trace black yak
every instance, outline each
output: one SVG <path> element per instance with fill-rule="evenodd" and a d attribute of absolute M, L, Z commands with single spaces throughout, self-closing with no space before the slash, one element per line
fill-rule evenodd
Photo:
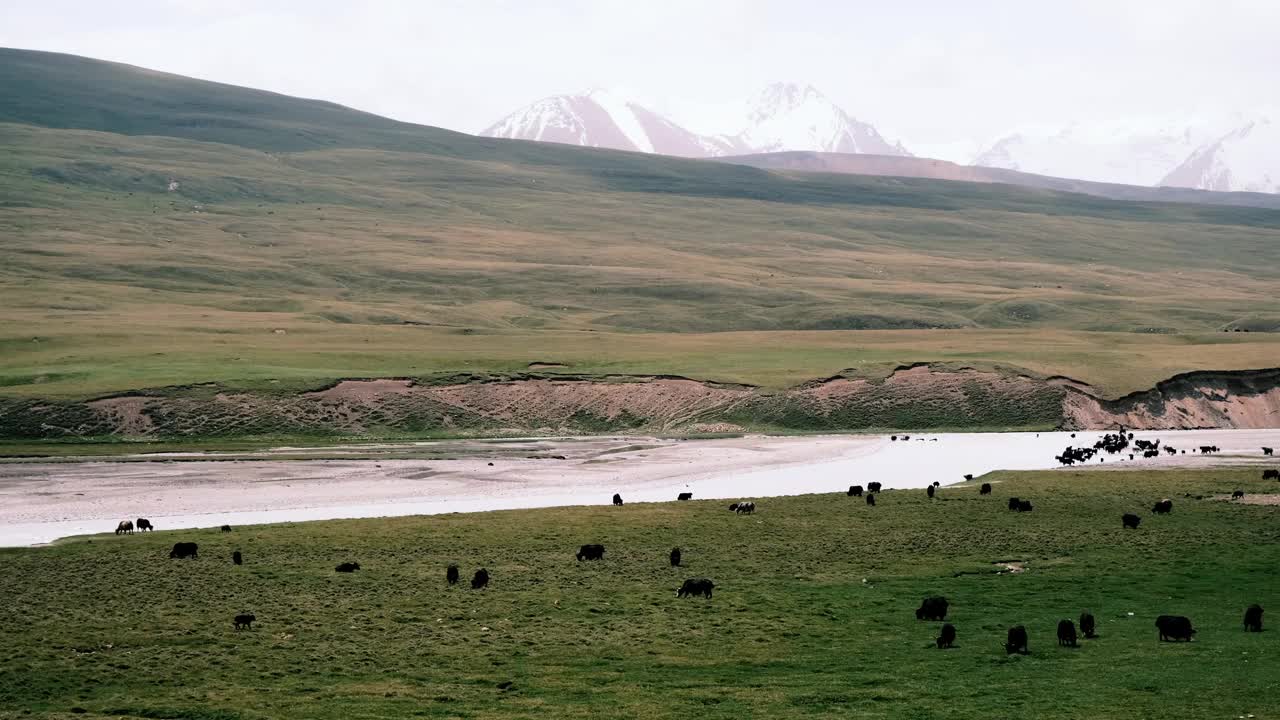
<path fill-rule="evenodd" d="M 1137 529 L 1142 519 L 1138 515 L 1127 513 L 1122 515 L 1122 520 L 1123 528 L 1128 529 Z"/>
<path fill-rule="evenodd" d="M 1096 637 L 1096 622 L 1094 616 L 1086 610 L 1081 615 L 1079 620 L 1080 630 L 1084 638 L 1088 639 L 1092 639 Z"/>
<path fill-rule="evenodd" d="M 243 564 L 243 559 L 241 551 L 237 550 L 232 552 L 232 558 L 233 564 L 239 566 Z"/>
<path fill-rule="evenodd" d="M 869 506 L 876 506 L 876 501 L 874 494 L 867 494 L 866 497 L 866 504 Z"/>
<path fill-rule="evenodd" d="M 868 483 L 868 491 L 872 493 L 877 493 L 881 491 L 882 487 L 882 483 L 878 481 Z"/>
<path fill-rule="evenodd" d="M 447 567 L 446 574 L 446 578 L 447 584 L 451 586 L 457 583 L 459 579 L 459 567 L 455 564 L 451 564 Z"/>
<path fill-rule="evenodd" d="M 191 542 L 179 542 L 174 544 L 169 556 L 172 559 L 182 559 L 186 558 L 195 559 L 197 558 L 198 547 L 197 543 Z"/>
<path fill-rule="evenodd" d="M 980 495 L 989 495 L 992 491 L 992 487 L 990 483 L 983 483 L 980 487 Z"/>
<path fill-rule="evenodd" d="M 714 584 L 710 579 L 700 578 L 691 578 L 685 580 L 676 593 L 677 598 L 701 596 L 711 599 Z"/>
<path fill-rule="evenodd" d="M 240 614 L 235 616 L 234 621 L 233 621 L 235 630 L 248 629 L 252 629 L 252 623 L 256 620 L 256 616 L 252 614 Z"/>
<path fill-rule="evenodd" d="M 335 572 L 346 573 L 351 573 L 360 570 L 360 566 L 358 562 L 348 561 L 340 564 L 335 567 Z"/>
<path fill-rule="evenodd" d="M 136 527 L 138 531 L 154 531 L 154 528 L 151 522 L 145 518 L 138 518 L 136 521 Z"/>
<path fill-rule="evenodd" d="M 1006 653 L 1009 654 L 1019 653 L 1024 655 L 1029 653 L 1028 646 L 1028 637 L 1027 632 L 1024 626 L 1019 625 L 1009 628 L 1007 635 L 1007 640 L 1005 645 Z"/>
<path fill-rule="evenodd" d="M 847 495 L 851 497 L 861 497 L 863 494 L 863 487 L 860 485 L 851 485 L 848 490 Z"/>
<path fill-rule="evenodd" d="M 671 567 L 680 567 L 682 555 L 680 547 L 676 547 L 671 550 L 669 557 Z"/>
<path fill-rule="evenodd" d="M 1063 619 L 1058 623 L 1057 630 L 1057 637 L 1059 646 L 1072 647 L 1077 647 L 1077 632 L 1074 623 L 1068 619 Z"/>
<path fill-rule="evenodd" d="M 935 496 L 935 487 L 931 485 L 927 487 L 926 491 L 928 499 L 933 499 Z"/>
<path fill-rule="evenodd" d="M 1261 632 L 1263 626 L 1262 622 L 1263 610 L 1259 605 L 1255 604 L 1248 607 L 1243 618 L 1244 629 L 1249 632 Z"/>
<path fill-rule="evenodd" d="M 1173 504 L 1171 500 L 1166 498 L 1154 504 L 1152 511 L 1153 514 L 1166 514 L 1171 512 Z"/>
<path fill-rule="evenodd" d="M 620 494 L 615 493 L 612 498 L 612 504 L 615 506 L 623 506 L 623 501 Z"/>
<path fill-rule="evenodd" d="M 940 634 L 936 641 L 937 649 L 947 649 L 953 647 L 956 637 L 956 630 L 953 624 L 947 623 L 942 626 Z"/>
<path fill-rule="evenodd" d="M 588 560 L 601 560 L 605 552 L 604 546 L 600 544 L 587 544 L 580 547 L 576 555 L 577 561 Z"/>
<path fill-rule="evenodd" d="M 938 596 L 936 597 L 928 597 L 923 600 L 921 605 L 916 611 L 916 616 L 918 620 L 927 620 L 938 621 L 945 620 L 948 612 L 949 604 L 945 597 Z"/>
<path fill-rule="evenodd" d="M 693 496 L 691 492 L 683 492 L 678 494 L 678 501 L 686 501 L 691 500 Z"/>
<path fill-rule="evenodd" d="M 482 589 L 486 587 L 490 580 L 489 575 L 486 569 L 482 568 L 475 573 L 471 582 L 471 589 Z"/>
<path fill-rule="evenodd" d="M 132 534 L 134 531 L 134 522 L 126 520 L 119 522 L 115 532 L 116 535 L 125 534 Z"/>
<path fill-rule="evenodd" d="M 1159 640 L 1164 641 L 1178 641 L 1185 640 L 1189 642 L 1196 633 L 1189 619 L 1182 616 L 1161 615 L 1156 619 L 1155 624 L 1159 632 Z"/>

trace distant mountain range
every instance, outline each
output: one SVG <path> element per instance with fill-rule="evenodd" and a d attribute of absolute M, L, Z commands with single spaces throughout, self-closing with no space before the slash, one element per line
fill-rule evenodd
<path fill-rule="evenodd" d="M 727 134 L 703 135 L 687 130 L 659 113 L 606 91 L 549 97 L 514 112 L 481 132 L 481 136 L 553 142 L 699 158 L 788 150 L 910 156 L 900 144 L 889 142 L 871 125 L 851 117 L 812 86 L 778 82 L 764 89 L 748 106 L 740 127 Z"/>
<path fill-rule="evenodd" d="M 888 141 L 873 125 L 856 119 L 809 84 L 776 83 L 767 87 L 748 103 L 740 123 L 720 134 L 699 134 L 638 103 L 606 91 L 548 97 L 511 114 L 479 133 L 483 136 L 551 142 L 698 158 L 738 157 L 760 153 L 803 152 L 914 157 L 901 143 Z M 1225 128 L 1196 123 L 1176 124 L 1143 123 L 1079 124 L 1007 134 L 968 160 L 971 166 L 1008 170 L 1031 175 L 1115 185 L 1182 188 L 1232 192 L 1280 193 L 1280 126 L 1260 117 Z"/>

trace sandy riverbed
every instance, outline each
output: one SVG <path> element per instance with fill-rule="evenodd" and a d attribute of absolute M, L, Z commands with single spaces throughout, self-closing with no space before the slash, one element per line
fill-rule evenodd
<path fill-rule="evenodd" d="M 31 545 L 73 535 L 110 531 L 119 519 L 148 517 L 159 529 L 292 521 L 607 503 L 616 491 L 628 502 L 668 501 L 686 490 L 698 498 L 748 498 L 835 491 L 878 479 L 887 488 L 923 487 L 935 481 L 950 484 L 997 469 L 1037 469 L 1057 466 L 1052 457 L 1068 444 L 1089 445 L 1100 433 L 1082 432 L 1074 439 L 1066 433 L 915 434 L 908 443 L 884 436 L 752 437 L 686 441 L 637 437 L 546 440 L 486 444 L 479 442 L 365 446 L 388 454 L 409 448 L 439 452 L 457 447 L 458 459 L 371 459 L 279 460 L 270 450 L 257 459 L 209 461 L 216 456 L 168 456 L 157 462 L 79 462 L 0 464 L 0 546 Z M 1158 439 L 1190 452 L 1151 460 L 1111 458 L 1107 466 L 1163 467 L 1192 464 L 1264 462 L 1260 446 L 1280 447 L 1280 429 L 1140 432 L 1138 438 Z M 1221 454 L 1206 458 L 1189 450 L 1203 444 L 1219 445 Z M 309 449 L 304 454 L 334 454 L 332 449 Z"/>

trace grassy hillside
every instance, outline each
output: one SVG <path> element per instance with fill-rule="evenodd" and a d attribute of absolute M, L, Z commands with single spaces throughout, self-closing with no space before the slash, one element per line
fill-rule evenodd
<path fill-rule="evenodd" d="M 883 493 L 875 509 L 842 494 L 759 500 L 757 515 L 738 517 L 711 501 L 316 523 L 94 538 L 45 548 L 1 551 L 0 596 L 21 599 L 3 621 L 11 672 L 0 673 L 0 716 L 171 717 L 193 718 L 581 717 L 1170 718 L 1268 717 L 1280 710 L 1280 651 L 1274 630 L 1246 634 L 1239 625 L 1245 606 L 1257 602 L 1274 613 L 1277 589 L 1272 570 L 1280 559 L 1275 507 L 1183 498 L 1190 494 L 1275 491 L 1252 470 L 997 474 L 995 494 L 980 498 L 974 485 L 943 488 L 932 502 L 920 490 Z M 931 646 L 941 624 L 913 618 L 922 596 L 946 595 L 959 636 L 956 649 L 940 651 Z M 1054 625 L 1087 609 L 1098 618 L 1099 637 L 1075 649 L 1056 647 Z M 1158 614 L 1189 615 L 1199 632 L 1192 644 L 1159 643 L 1153 621 Z M 481 565 L 493 575 L 487 591 L 445 587 L 444 568 L 455 561 L 468 576 Z M 676 600 L 672 593 L 684 577 L 713 578 L 715 599 Z M 1010 657 L 999 647 L 1009 625 L 1028 627 L 1031 655 Z M 177 540 L 199 542 L 198 561 L 168 560 L 168 548 Z M 602 563 L 577 563 L 573 551 L 591 541 L 607 546 Z M 1004 504 L 1010 494 L 1032 499 L 1034 513 L 1010 513 Z M 233 632 L 232 615 L 255 612 L 256 630 Z M 1139 531 L 1122 531 L 1119 516 L 1131 510 L 1144 516 Z M 1172 515 L 1149 514 L 1154 499 L 1174 498 Z M 332 567 L 348 559 L 361 562 L 361 572 L 340 576 Z M 670 569 L 666 553 L 682 546 L 685 568 Z M 1026 572 L 997 574 L 1002 564 L 1017 562 Z M 244 552 L 244 567 L 228 561 L 233 549 Z"/>
<path fill-rule="evenodd" d="M 1273 366 L 1280 324 L 1280 211 L 1117 201 L 1085 196 L 942 181 L 826 175 L 784 175 L 733 165 L 479 138 L 397 122 L 331 105 L 66 56 L 2 49 L 0 56 L 0 345 L 0 394 L 70 396 L 206 381 L 251 385 L 269 381 L 317 383 L 340 376 L 520 369 L 534 361 L 563 362 L 582 372 L 664 372 L 777 386 L 865 366 L 868 372 L 924 360 L 1011 364 L 1048 374 L 1072 375 L 1116 394 L 1147 386 L 1178 371 Z"/>

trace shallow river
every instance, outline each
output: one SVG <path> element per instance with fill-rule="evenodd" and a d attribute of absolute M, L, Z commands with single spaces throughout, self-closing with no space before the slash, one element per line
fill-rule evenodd
<path fill-rule="evenodd" d="M 258 460 L 245 462 L 83 463 L 0 465 L 0 546 L 33 545 L 63 537 L 111 531 L 117 519 L 146 516 L 160 529 L 210 527 L 342 518 L 373 517 L 607 503 L 616 491 L 629 502 L 673 501 L 679 492 L 692 492 L 695 499 L 733 499 L 844 491 L 849 485 L 879 481 L 887 488 L 920 488 L 937 481 L 947 486 L 995 470 L 1027 470 L 1059 467 L 1054 457 L 1068 445 L 1092 445 L 1101 432 L 1047 433 L 920 434 L 896 443 L 885 436 L 760 437 L 684 441 L 618 438 L 619 446 L 600 453 L 605 441 L 541 440 L 541 447 L 567 453 L 564 458 L 471 457 L 457 460 Z M 1087 465 L 1122 468 L 1251 463 L 1280 468 L 1280 458 L 1263 458 L 1261 446 L 1280 447 L 1280 430 L 1138 431 L 1136 438 L 1156 440 L 1188 452 L 1148 459 L 1104 454 Z M 1218 455 L 1200 456 L 1199 445 L 1218 445 Z M 648 443 L 642 450 L 630 450 L 637 442 Z"/>

